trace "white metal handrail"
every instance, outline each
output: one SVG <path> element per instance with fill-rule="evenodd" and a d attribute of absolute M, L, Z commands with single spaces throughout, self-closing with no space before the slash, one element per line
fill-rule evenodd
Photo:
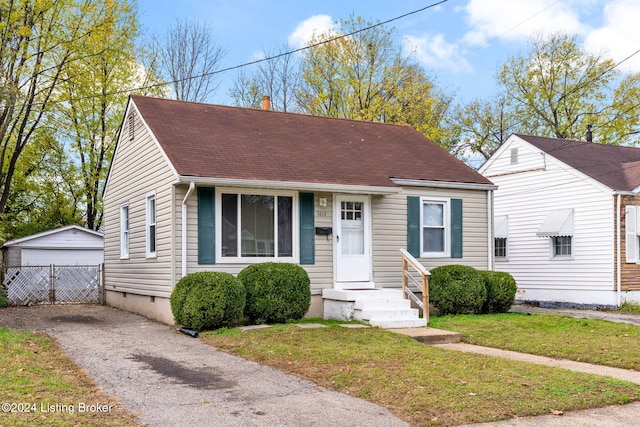
<path fill-rule="evenodd" d="M 403 297 L 413 300 L 423 311 L 423 317 L 428 325 L 429 315 L 429 304 L 428 281 L 430 273 L 424 266 L 407 251 L 404 249 L 399 249 L 402 256 L 402 285 Z M 422 299 L 418 298 L 415 293 L 411 290 L 410 285 L 412 284 L 418 288 L 422 295 Z M 409 271 L 409 265 L 418 273 L 420 280 Z"/>

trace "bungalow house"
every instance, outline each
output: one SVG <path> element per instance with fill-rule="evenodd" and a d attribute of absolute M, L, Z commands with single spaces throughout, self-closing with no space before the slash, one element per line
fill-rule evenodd
<path fill-rule="evenodd" d="M 251 263 L 273 261 L 301 264 L 311 278 L 312 304 L 308 315 L 323 316 L 323 291 L 332 290 L 398 288 L 402 285 L 400 248 L 406 248 L 428 268 L 451 263 L 461 263 L 484 269 L 492 268 L 489 216 L 495 185 L 409 126 L 377 123 L 161 99 L 132 95 L 129 100 L 104 193 L 105 267 L 106 303 L 172 324 L 169 298 L 175 283 L 186 274 L 199 271 L 225 271 L 235 275 Z"/>
<path fill-rule="evenodd" d="M 568 306 L 592 305 L 615 306 L 626 300 L 640 302 L 640 251 L 639 247 L 640 221 L 640 148 L 607 145 L 595 143 L 515 134 L 511 136 L 478 171 L 498 185 L 494 200 L 495 269 L 510 272 L 519 284 L 516 299 Z"/>

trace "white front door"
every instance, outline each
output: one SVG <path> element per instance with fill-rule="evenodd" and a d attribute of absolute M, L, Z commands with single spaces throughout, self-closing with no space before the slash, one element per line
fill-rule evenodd
<path fill-rule="evenodd" d="M 346 289 L 363 288 L 373 288 L 371 252 L 371 227 L 370 202 L 368 196 L 359 196 L 337 195 L 336 199 L 334 217 L 335 238 L 336 288 Z"/>

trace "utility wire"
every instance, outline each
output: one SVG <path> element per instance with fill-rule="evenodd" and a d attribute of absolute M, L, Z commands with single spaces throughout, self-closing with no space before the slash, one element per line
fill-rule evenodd
<path fill-rule="evenodd" d="M 253 65 L 263 62 L 268 61 L 307 50 L 364 32 L 390 23 L 424 11 L 435 7 L 447 2 L 449 0 L 442 0 L 426 6 L 392 18 L 351 32 L 346 34 L 342 34 L 308 45 L 282 53 L 248 62 L 209 72 L 174 80 L 161 82 L 107 93 L 106 96 L 121 94 L 151 89 L 193 79 L 211 76 Z M 62 100 L 51 101 L 48 103 L 53 104 L 67 102 L 71 100 L 80 100 L 89 99 L 105 95 L 86 95 L 88 96 Z M 24 104 L 34 106 L 43 104 L 43 103 L 35 103 Z M 14 104 L 15 107 L 23 104 Z"/>

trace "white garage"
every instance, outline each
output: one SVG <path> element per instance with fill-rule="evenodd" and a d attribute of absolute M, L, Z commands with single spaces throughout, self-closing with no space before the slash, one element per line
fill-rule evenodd
<path fill-rule="evenodd" d="M 103 234 L 98 232 L 75 225 L 70 225 L 7 242 L 2 245 L 5 267 L 62 265 L 98 265 L 103 263 L 104 252 L 103 247 Z"/>

